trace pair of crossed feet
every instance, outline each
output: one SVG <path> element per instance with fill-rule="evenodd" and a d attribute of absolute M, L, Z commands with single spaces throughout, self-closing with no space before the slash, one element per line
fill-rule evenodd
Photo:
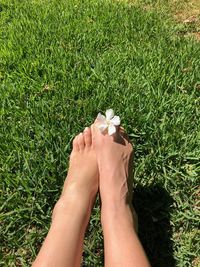
<path fill-rule="evenodd" d="M 109 214 L 110 210 L 124 209 L 129 208 L 133 213 L 133 225 L 137 228 L 134 212 L 131 205 L 131 194 L 129 188 L 130 173 L 132 172 L 131 163 L 133 148 L 123 128 L 119 127 L 117 131 L 112 137 L 107 134 L 102 134 L 94 124 L 90 127 L 86 127 L 84 131 L 75 137 L 73 141 L 73 147 L 70 159 L 69 169 L 66 181 L 65 181 L 62 194 L 60 200 L 63 204 L 66 201 L 72 201 L 76 199 L 83 205 L 87 206 L 86 215 L 90 213 L 92 207 L 97 193 L 99 190 L 102 205 L 101 208 L 101 215 L 102 221 L 107 214 Z"/>

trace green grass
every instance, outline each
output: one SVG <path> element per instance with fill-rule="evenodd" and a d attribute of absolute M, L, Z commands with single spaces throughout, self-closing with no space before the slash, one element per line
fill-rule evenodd
<path fill-rule="evenodd" d="M 127 129 L 135 146 L 135 170 L 134 174 L 135 194 L 134 199 L 140 222 L 140 236 L 153 266 L 175 266 L 182 267 L 199 266 L 199 207 L 200 133 L 199 129 L 200 75 L 200 43 L 179 33 L 180 27 L 172 19 L 170 13 L 151 9 L 144 10 L 143 6 L 155 1 L 146 1 L 142 4 L 132 5 L 117 1 L 41 0 L 0 0 L 0 150 L 0 225 L 1 229 L 0 242 L 1 246 L 0 259 L 0 266 L 30 266 L 48 230 L 52 208 L 59 196 L 66 174 L 71 146 L 71 141 L 76 134 L 92 123 L 97 113 L 111 107 L 121 116 L 123 126 Z M 84 266 L 103 266 L 103 251 L 102 236 L 99 220 L 99 207 L 96 205 L 85 242 Z"/>

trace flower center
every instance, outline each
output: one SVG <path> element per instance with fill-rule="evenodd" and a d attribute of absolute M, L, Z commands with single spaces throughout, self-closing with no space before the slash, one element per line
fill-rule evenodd
<path fill-rule="evenodd" d="M 111 124 L 110 120 L 106 120 L 107 125 L 109 126 Z"/>

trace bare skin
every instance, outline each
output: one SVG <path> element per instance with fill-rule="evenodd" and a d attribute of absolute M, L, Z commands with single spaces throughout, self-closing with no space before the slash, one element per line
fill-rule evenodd
<path fill-rule="evenodd" d="M 96 154 L 93 148 L 91 130 L 89 127 L 86 127 L 83 133 L 78 134 L 73 141 L 73 148 L 72 152 L 70 156 L 70 163 L 67 178 L 65 181 L 62 196 L 68 195 L 70 190 L 74 189 L 89 198 L 93 201 L 97 193 L 98 189 L 98 177 L 99 175 L 97 162 L 96 158 Z"/>
<path fill-rule="evenodd" d="M 133 148 L 127 136 L 122 128 L 119 129 L 114 136 L 110 136 L 107 134 L 103 134 L 98 131 L 97 124 L 92 126 L 92 132 L 94 147 L 96 152 L 100 175 L 99 182 L 99 189 L 102 203 L 101 214 L 101 220 L 103 229 L 104 241 L 105 267 L 119 267 L 123 266 L 130 267 L 149 267 L 150 265 L 136 233 L 137 223 L 135 214 L 131 202 L 131 196 L 129 183 L 130 173 L 132 170 L 131 163 Z"/>
<path fill-rule="evenodd" d="M 70 166 L 61 197 L 56 204 L 53 211 L 52 222 L 49 232 L 35 261 L 32 266 L 35 267 L 77 267 L 81 265 L 81 260 L 84 236 L 91 212 L 95 197 L 99 188 L 102 203 L 101 218 L 104 236 L 105 252 L 105 267 L 116 267 L 120 266 L 131 267 L 148 267 L 150 266 L 137 236 L 135 228 L 136 226 L 136 221 L 131 204 L 131 197 L 128 184 L 128 179 L 130 175 L 131 166 L 130 165 L 133 148 L 122 129 L 112 137 L 101 134 L 93 124 L 92 129 L 88 128 L 74 139 L 73 144 L 73 149 L 70 158 Z"/>
<path fill-rule="evenodd" d="M 86 128 L 84 132 L 75 137 L 73 144 L 73 149 L 70 158 L 70 165 L 67 178 L 65 182 L 62 194 L 55 206 L 53 211 L 52 222 L 49 232 L 35 261 L 32 266 L 35 267 L 77 267 L 81 265 L 82 250 L 85 231 L 88 223 L 93 204 L 98 188 L 98 168 L 96 159 L 96 155 L 93 149 L 92 143 L 91 130 L 90 128 Z"/>

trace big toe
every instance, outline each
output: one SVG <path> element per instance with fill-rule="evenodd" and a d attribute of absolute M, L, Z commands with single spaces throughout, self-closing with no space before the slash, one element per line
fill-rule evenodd
<path fill-rule="evenodd" d="M 91 129 L 88 127 L 86 127 L 83 134 L 84 136 L 84 140 L 86 147 L 90 147 L 92 144 L 92 136 Z"/>
<path fill-rule="evenodd" d="M 94 122 L 96 123 L 94 123 L 91 125 L 91 129 L 92 137 L 96 137 L 101 136 L 101 131 L 99 130 L 98 123 Z"/>

